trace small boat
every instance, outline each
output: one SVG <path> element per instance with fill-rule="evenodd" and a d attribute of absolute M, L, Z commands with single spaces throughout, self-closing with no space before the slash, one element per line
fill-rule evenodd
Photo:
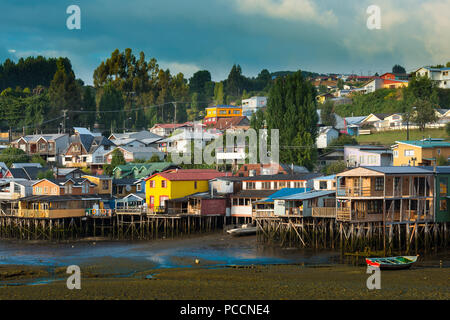
<path fill-rule="evenodd" d="M 255 226 L 245 224 L 241 226 L 243 227 L 227 230 L 227 233 L 231 235 L 232 236 L 240 236 L 255 235 L 257 231 L 257 227 Z"/>
<path fill-rule="evenodd" d="M 378 267 L 383 270 L 390 270 L 405 269 L 410 268 L 412 264 L 414 264 L 417 260 L 418 256 L 400 256 L 396 257 L 374 258 L 366 258 L 366 262 L 368 266 Z"/>

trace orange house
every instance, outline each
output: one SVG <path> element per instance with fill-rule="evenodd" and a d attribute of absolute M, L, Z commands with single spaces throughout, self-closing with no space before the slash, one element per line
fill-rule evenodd
<path fill-rule="evenodd" d="M 82 178 L 80 179 L 63 179 L 59 180 L 53 179 L 44 179 L 37 182 L 33 185 L 33 195 L 52 195 L 56 196 L 67 195 L 76 195 L 95 194 L 95 189 L 96 185 L 87 179 Z"/>

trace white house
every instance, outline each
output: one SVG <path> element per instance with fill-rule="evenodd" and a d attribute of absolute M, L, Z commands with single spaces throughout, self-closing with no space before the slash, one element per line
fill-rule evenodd
<path fill-rule="evenodd" d="M 338 130 L 337 130 L 330 126 L 326 126 L 328 127 L 320 127 L 319 129 L 319 133 L 316 140 L 316 144 L 317 148 L 322 149 L 327 148 L 332 141 L 338 138 L 339 134 Z"/>
<path fill-rule="evenodd" d="M 243 115 L 249 117 L 259 109 L 267 106 L 267 97 L 261 96 L 255 96 L 248 99 L 243 99 L 242 102 L 242 109 Z"/>
<path fill-rule="evenodd" d="M 159 141 L 159 150 L 167 153 L 171 152 L 186 153 L 191 151 L 191 143 L 195 141 L 200 144 L 203 149 L 208 142 L 218 137 L 220 134 L 217 133 L 215 134 L 209 132 L 195 131 L 197 132 L 183 131 L 180 133 L 172 136 L 163 140 Z"/>
<path fill-rule="evenodd" d="M 440 68 L 422 67 L 415 71 L 415 75 L 418 76 L 422 77 L 426 76 L 436 83 L 438 88 L 446 88 L 446 89 L 450 88 L 450 67 Z"/>
<path fill-rule="evenodd" d="M 126 162 L 132 162 L 138 159 L 141 160 L 149 160 L 155 155 L 157 155 L 161 161 L 164 159 L 164 153 L 152 147 L 128 147 L 120 146 L 116 148 L 122 153 L 124 157 Z M 112 159 L 114 149 L 105 154 L 105 161 L 110 164 Z"/>
<path fill-rule="evenodd" d="M 371 80 L 367 83 L 361 88 L 364 93 L 371 93 L 376 91 L 377 90 L 382 88 L 384 83 L 383 79 L 379 79 L 378 78 Z"/>
<path fill-rule="evenodd" d="M 327 176 L 320 177 L 313 179 L 314 186 L 314 190 L 336 190 L 336 175 L 331 175 Z"/>

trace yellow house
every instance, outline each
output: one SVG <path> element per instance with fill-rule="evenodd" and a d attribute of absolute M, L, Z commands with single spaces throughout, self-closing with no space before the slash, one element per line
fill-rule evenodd
<path fill-rule="evenodd" d="M 241 116 L 242 116 L 242 107 L 238 106 L 220 105 L 212 107 L 206 108 L 206 114 L 204 120 L 206 124 L 212 123 L 216 123 L 218 118 L 236 117 Z"/>
<path fill-rule="evenodd" d="M 396 141 L 396 145 L 392 146 L 393 154 L 393 166 L 407 166 L 409 165 L 414 166 L 433 165 L 436 161 L 437 158 L 442 157 L 446 159 L 450 158 L 450 142 L 447 142 L 442 139 L 436 139 L 431 138 L 427 139 L 412 141 Z"/>
<path fill-rule="evenodd" d="M 222 173 L 215 170 L 205 169 L 191 169 L 187 170 L 171 170 L 155 174 L 146 179 L 146 202 L 148 207 L 152 210 L 159 211 L 163 207 L 165 207 L 165 200 L 181 198 L 195 193 L 208 191 L 209 187 L 209 180 L 226 175 L 226 173 Z"/>

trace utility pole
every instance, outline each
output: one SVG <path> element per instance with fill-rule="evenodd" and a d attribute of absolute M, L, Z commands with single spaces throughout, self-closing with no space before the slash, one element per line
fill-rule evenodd
<path fill-rule="evenodd" d="M 69 110 L 65 109 L 63 111 L 63 134 L 67 133 L 66 132 L 65 130 L 66 128 L 66 119 L 67 111 Z"/>
<path fill-rule="evenodd" d="M 176 121 L 176 116 L 177 106 L 177 102 L 174 102 L 174 117 L 173 122 L 175 125 Z"/>

